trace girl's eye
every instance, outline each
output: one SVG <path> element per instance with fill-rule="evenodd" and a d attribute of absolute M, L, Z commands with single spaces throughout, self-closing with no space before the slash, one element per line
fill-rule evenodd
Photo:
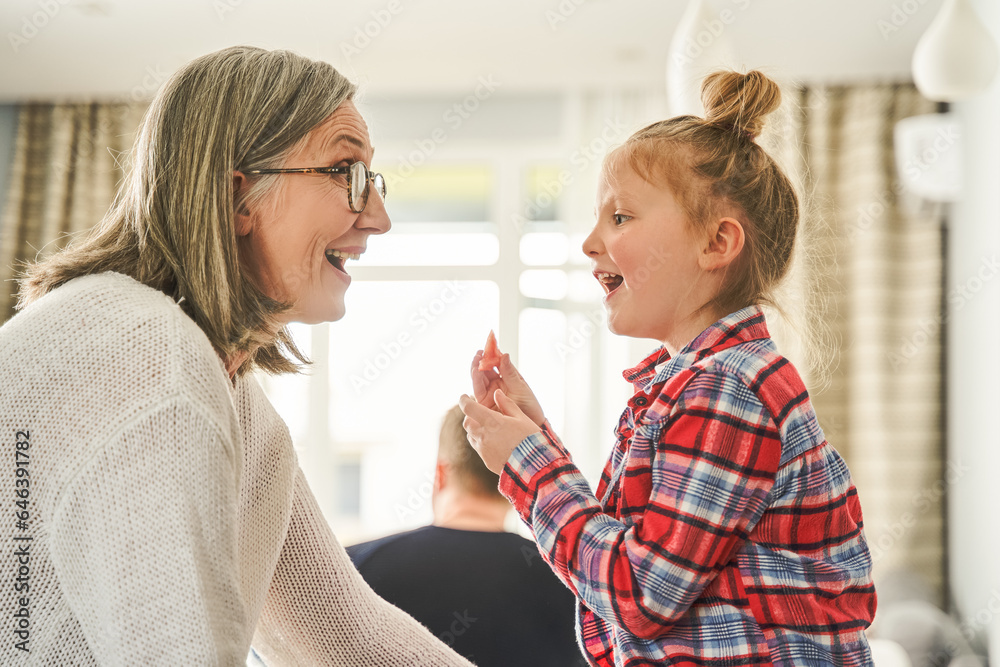
<path fill-rule="evenodd" d="M 616 226 L 620 226 L 628 220 L 632 217 L 622 214 L 613 214 L 613 222 Z"/>

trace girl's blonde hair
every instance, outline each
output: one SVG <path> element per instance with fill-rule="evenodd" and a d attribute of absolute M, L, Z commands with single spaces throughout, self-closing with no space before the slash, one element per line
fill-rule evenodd
<path fill-rule="evenodd" d="M 146 112 L 127 162 L 127 175 L 104 219 L 84 238 L 44 260 L 25 266 L 20 282 L 18 309 L 74 278 L 110 270 L 125 274 L 172 297 L 198 325 L 224 359 L 250 349 L 256 350 L 237 372 L 241 375 L 257 367 L 274 374 L 299 372 L 306 360 L 276 316 L 294 305 L 269 298 L 240 269 L 234 223 L 234 206 L 259 206 L 272 199 L 280 180 L 271 175 L 252 180 L 243 201 L 234 202 L 233 172 L 279 167 L 302 139 L 356 93 L 355 86 L 328 64 L 290 53 L 237 45 L 193 60 L 167 80 Z"/>
<path fill-rule="evenodd" d="M 763 129 L 763 117 L 779 107 L 782 98 L 777 84 L 756 70 L 743 74 L 733 71 L 717 71 L 704 78 L 701 91 L 706 117 L 680 116 L 654 123 L 636 132 L 606 158 L 605 171 L 624 164 L 651 183 L 666 186 L 674 194 L 695 229 L 703 228 L 720 217 L 733 214 L 744 226 L 745 246 L 734 266 L 729 268 L 722 290 L 710 304 L 727 314 L 756 303 L 778 308 L 772 293 L 788 271 L 799 220 L 799 202 L 791 182 L 765 150 L 754 141 Z"/>

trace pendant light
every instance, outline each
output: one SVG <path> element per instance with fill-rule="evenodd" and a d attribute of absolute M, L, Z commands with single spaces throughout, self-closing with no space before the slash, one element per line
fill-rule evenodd
<path fill-rule="evenodd" d="M 945 0 L 942 8 L 918 43 L 914 52 L 912 66 L 914 81 L 917 87 L 924 96 L 934 101 L 951 102 L 962 100 L 984 91 L 991 83 L 996 72 L 998 60 L 997 45 L 993 37 L 980 21 L 969 0 Z"/>
<path fill-rule="evenodd" d="M 735 57 L 726 34 L 733 17 L 732 9 L 717 13 L 710 12 L 706 0 L 691 0 L 675 31 L 670 45 L 666 70 L 666 84 L 670 116 L 689 114 L 701 116 L 704 112 L 700 96 L 701 80 L 713 70 L 734 65 Z"/>

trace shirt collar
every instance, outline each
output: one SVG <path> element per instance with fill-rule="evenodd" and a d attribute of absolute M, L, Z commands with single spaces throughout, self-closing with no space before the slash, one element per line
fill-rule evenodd
<path fill-rule="evenodd" d="M 757 305 L 751 305 L 721 319 L 703 331 L 672 358 L 666 348 L 661 346 L 648 355 L 640 364 L 623 372 L 623 377 L 635 386 L 635 390 L 644 391 L 656 380 L 660 382 L 706 357 L 738 344 L 754 340 L 769 338 L 769 333 L 762 309 Z M 662 362 L 667 362 L 657 373 L 656 366 Z"/>

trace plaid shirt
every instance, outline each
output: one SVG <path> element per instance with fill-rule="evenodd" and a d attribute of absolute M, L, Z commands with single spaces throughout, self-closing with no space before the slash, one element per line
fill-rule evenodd
<path fill-rule="evenodd" d="M 802 380 L 788 360 L 776 353 L 760 309 L 753 305 L 713 324 L 673 358 L 662 348 L 623 375 L 637 388 L 616 428 L 617 442 L 594 494 L 549 426 L 520 443 L 501 474 L 500 488 L 533 531 L 541 554 L 578 598 L 578 637 L 594 666 L 691 665 L 870 666 L 872 662 L 864 631 L 874 616 L 876 601 L 858 497 L 844 461 L 824 439 Z"/>

